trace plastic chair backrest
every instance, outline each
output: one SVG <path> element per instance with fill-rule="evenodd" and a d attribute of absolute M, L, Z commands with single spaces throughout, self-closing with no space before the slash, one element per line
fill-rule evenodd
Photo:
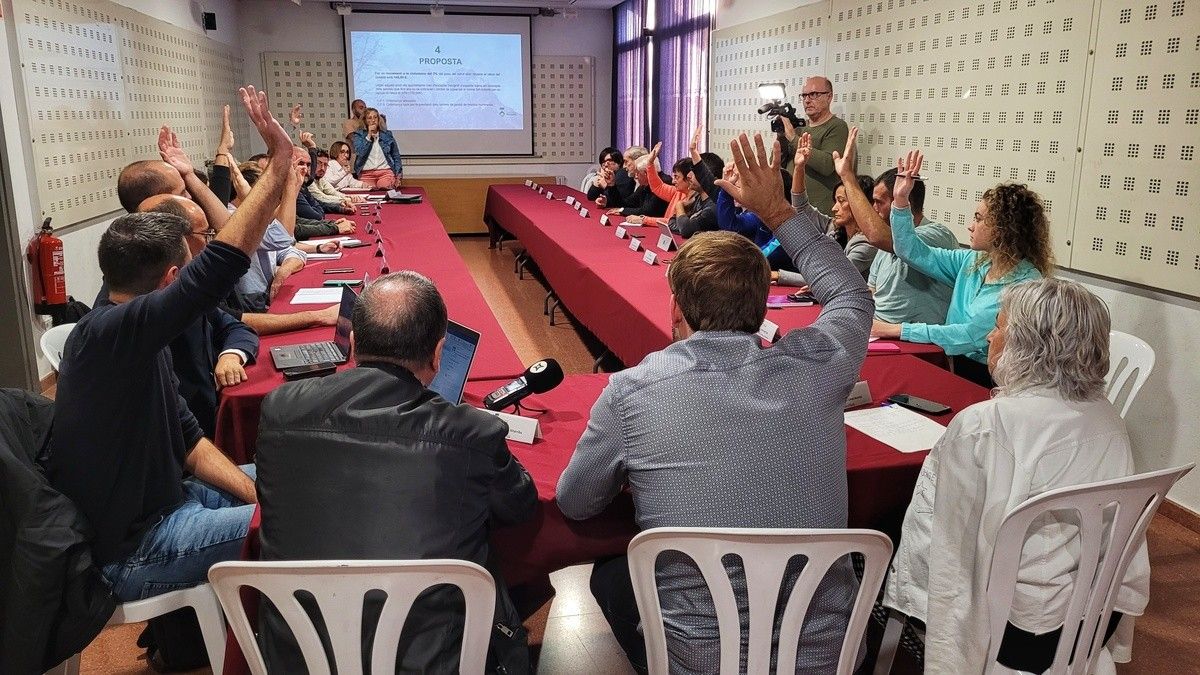
<path fill-rule="evenodd" d="M 1135 336 L 1117 331 L 1110 331 L 1110 368 L 1106 378 L 1106 394 L 1109 401 L 1115 406 L 1119 406 L 1120 416 L 1124 418 L 1133 401 L 1152 371 L 1155 361 L 1155 352 L 1146 342 Z M 1122 404 L 1118 404 L 1119 397 L 1132 378 L 1132 383 L 1128 385 L 1128 391 Z"/>
<path fill-rule="evenodd" d="M 649 672 L 668 673 L 666 637 L 655 577 L 655 562 L 664 551 L 680 551 L 690 556 L 699 568 L 712 595 L 717 616 L 720 639 L 720 673 L 739 673 L 742 628 L 734 592 L 722 560 L 728 554 L 740 555 L 745 569 L 749 610 L 748 673 L 765 673 L 769 671 L 776 604 L 788 562 L 797 554 L 808 559 L 785 602 L 779 636 L 778 673 L 794 672 L 797 644 L 812 597 L 831 565 L 848 553 L 861 553 L 865 559 L 865 571 L 848 625 L 837 672 L 841 675 L 852 672 L 872 604 L 882 583 L 893 547 L 888 536 L 874 530 L 830 529 L 655 528 L 636 535 L 628 549 L 629 567 L 646 642 Z"/>
<path fill-rule="evenodd" d="M 987 597 L 991 638 L 987 663 L 994 665 L 1011 611 L 1022 551 L 1031 523 L 1048 511 L 1074 511 L 1078 516 L 1079 563 L 1053 665 L 1045 672 L 1082 675 L 1092 671 L 1100 652 L 1117 593 L 1132 559 L 1139 549 L 1147 528 L 1163 498 L 1174 483 L 1196 465 L 1190 465 L 1100 482 L 1052 490 L 1023 502 L 1006 516 L 998 531 L 988 582 Z M 1069 662 L 1077 640 L 1091 642 L 1088 650 L 1079 650 L 1073 663 Z M 1105 524 L 1106 512 L 1110 513 L 1111 521 Z"/>
<path fill-rule="evenodd" d="M 324 620 L 338 673 L 362 673 L 362 632 L 364 597 L 369 591 L 381 591 L 387 595 L 379 618 L 371 652 L 372 674 L 394 674 L 400 634 L 414 600 L 428 587 L 446 584 L 457 586 L 463 593 L 466 610 L 459 673 L 483 673 L 495 607 L 495 583 L 490 574 L 477 564 L 459 560 L 417 560 L 409 561 L 248 561 L 219 563 L 210 568 L 209 577 L 253 675 L 266 675 L 267 669 L 239 595 L 243 585 L 257 589 L 273 603 L 296 638 L 310 674 L 327 675 L 331 672 L 317 629 L 296 597 L 297 590 L 312 594 Z"/>
<path fill-rule="evenodd" d="M 44 356 L 55 371 L 59 370 L 62 354 L 68 337 L 76 324 L 70 323 L 52 327 L 43 334 L 40 341 L 40 346 Z"/>

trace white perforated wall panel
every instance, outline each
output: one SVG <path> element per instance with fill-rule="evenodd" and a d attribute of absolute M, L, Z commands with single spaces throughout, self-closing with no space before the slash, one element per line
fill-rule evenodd
<path fill-rule="evenodd" d="M 1075 229 L 1073 264 L 1074 268 L 1194 295 L 1200 295 L 1200 167 L 1195 155 L 1200 142 L 1200 1 L 1105 0 L 1101 3 L 1092 88 Z"/>
<path fill-rule="evenodd" d="M 113 15 L 83 4 L 42 1 L 15 2 L 17 29 L 25 88 L 38 197 L 43 215 L 53 217 L 56 228 L 116 209 L 116 177 L 130 156 L 125 135 L 125 97 L 120 54 L 120 30 Z"/>
<path fill-rule="evenodd" d="M 133 160 L 157 157 L 156 140 L 159 126 L 169 123 L 197 164 L 210 154 L 220 129 L 220 104 L 236 102 L 236 87 L 241 78 L 241 61 L 224 45 L 107 1 L 14 0 L 15 18 L 30 125 L 39 204 L 44 215 L 53 217 L 57 228 L 99 216 L 117 209 L 115 185 L 121 167 Z"/>
<path fill-rule="evenodd" d="M 833 0 L 714 32 L 712 53 L 714 102 L 709 142 L 721 153 L 734 132 L 766 127 L 753 111 L 758 104 L 755 88 L 759 82 L 786 81 L 794 105 L 804 76 L 824 71 L 835 86 L 834 112 L 860 128 L 860 172 L 876 175 L 893 165 L 899 152 L 916 146 L 926 154 L 927 216 L 951 226 L 962 241 L 982 191 L 1004 180 L 1025 183 L 1041 195 L 1049 208 L 1056 256 L 1059 265 L 1193 295 L 1200 295 L 1200 221 L 1195 151 L 1200 134 L 1200 0 Z M 814 25 L 793 29 L 801 16 L 819 19 Z"/>
<path fill-rule="evenodd" d="M 594 143 L 595 133 L 594 65 L 591 57 L 568 56 L 560 57 L 541 56 L 533 58 L 533 87 L 534 152 L 542 156 L 546 161 L 568 163 L 576 162 L 583 163 L 595 161 L 597 150 Z"/>
<path fill-rule="evenodd" d="M 783 82 L 796 108 L 803 114 L 797 98 L 806 77 L 825 73 L 827 3 L 820 3 L 778 14 L 761 21 L 756 21 L 713 33 L 711 44 L 710 93 L 711 102 L 709 120 L 708 147 L 722 156 L 729 156 L 729 142 L 742 132 L 753 129 L 765 131 L 769 128 L 764 118 L 755 112 L 762 103 L 756 90 L 760 83 Z"/>
<path fill-rule="evenodd" d="M 915 146 L 926 154 L 927 216 L 951 227 L 962 242 L 968 239 L 967 229 L 983 191 L 1004 180 L 1024 183 L 1041 195 L 1049 212 L 1056 255 L 1064 263 L 1069 257 L 1072 186 L 1088 50 L 1088 16 L 1077 16 L 1084 3 L 1050 0 L 996 0 L 966 4 L 960 0 L 876 0 L 872 2 L 835 3 L 831 25 L 829 72 L 848 124 L 860 126 L 860 172 L 876 175 L 895 164 L 898 152 Z"/>
<path fill-rule="evenodd" d="M 269 93 L 273 114 L 286 126 L 291 106 L 300 102 L 303 112 L 302 129 L 313 133 L 318 146 L 326 149 L 335 141 L 344 139 L 340 126 L 349 115 L 345 72 L 344 55 L 340 53 L 316 53 L 264 52 L 261 57 L 263 81 Z"/>
<path fill-rule="evenodd" d="M 533 77 L 532 84 L 534 131 L 534 152 L 547 161 L 565 163 L 594 161 L 594 66 L 592 57 L 570 56 L 534 56 L 532 60 Z M 324 147 L 341 138 L 341 124 L 348 115 L 344 58 L 341 53 L 291 53 L 271 52 L 262 54 L 263 80 L 271 93 L 273 113 L 285 121 L 290 106 L 298 101 L 304 105 L 304 128 L 316 134 L 317 144 Z"/>

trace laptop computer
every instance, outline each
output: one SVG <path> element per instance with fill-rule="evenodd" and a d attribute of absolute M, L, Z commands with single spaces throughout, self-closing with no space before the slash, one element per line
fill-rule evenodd
<path fill-rule="evenodd" d="M 479 344 L 480 334 L 473 330 L 453 321 L 449 321 L 439 369 L 434 379 L 429 385 L 429 389 L 440 395 L 446 400 L 453 404 L 461 403 L 467 377 Z"/>
<path fill-rule="evenodd" d="M 329 341 L 272 347 L 270 351 L 275 368 L 281 370 L 324 363 L 342 364 L 348 360 L 350 349 L 351 317 L 358 295 L 350 288 L 343 286 L 339 315 L 336 322 L 334 341 Z"/>

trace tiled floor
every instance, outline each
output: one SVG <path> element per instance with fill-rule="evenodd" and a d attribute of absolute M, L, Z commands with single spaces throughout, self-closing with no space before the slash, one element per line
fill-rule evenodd
<path fill-rule="evenodd" d="M 1137 624 L 1133 664 L 1117 666 L 1122 675 L 1158 675 L 1166 673 L 1200 673 L 1200 535 L 1160 515 L 1153 521 L 1148 535 L 1152 570 L 1151 603 Z M 486 238 L 456 238 L 457 247 L 522 360 L 528 363 L 552 355 L 568 373 L 591 372 L 592 360 L 604 350 L 588 336 L 580 336 L 568 319 L 551 328 L 541 311 L 545 288 L 527 273 L 523 282 L 512 273 L 514 244 L 508 243 L 503 251 L 488 250 Z M 611 675 L 633 673 L 587 588 L 590 564 L 563 569 L 550 576 L 556 593 L 549 606 L 538 609 L 527 623 L 535 653 L 540 644 L 538 673 L 546 675 Z M 142 624 L 106 629 L 83 654 L 81 671 L 86 674 L 137 675 L 152 673 L 134 645 Z M 915 672 L 915 668 L 898 658 L 894 673 Z"/>

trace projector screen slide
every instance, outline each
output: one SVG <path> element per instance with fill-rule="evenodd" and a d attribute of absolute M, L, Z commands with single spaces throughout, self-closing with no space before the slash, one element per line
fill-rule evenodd
<path fill-rule="evenodd" d="M 530 67 L 530 18 L 526 16 L 433 16 L 406 14 L 354 14 L 343 18 L 351 99 L 363 99 L 368 106 L 377 108 L 386 119 L 386 128 L 395 136 L 402 155 L 529 155 L 533 154 Z"/>

